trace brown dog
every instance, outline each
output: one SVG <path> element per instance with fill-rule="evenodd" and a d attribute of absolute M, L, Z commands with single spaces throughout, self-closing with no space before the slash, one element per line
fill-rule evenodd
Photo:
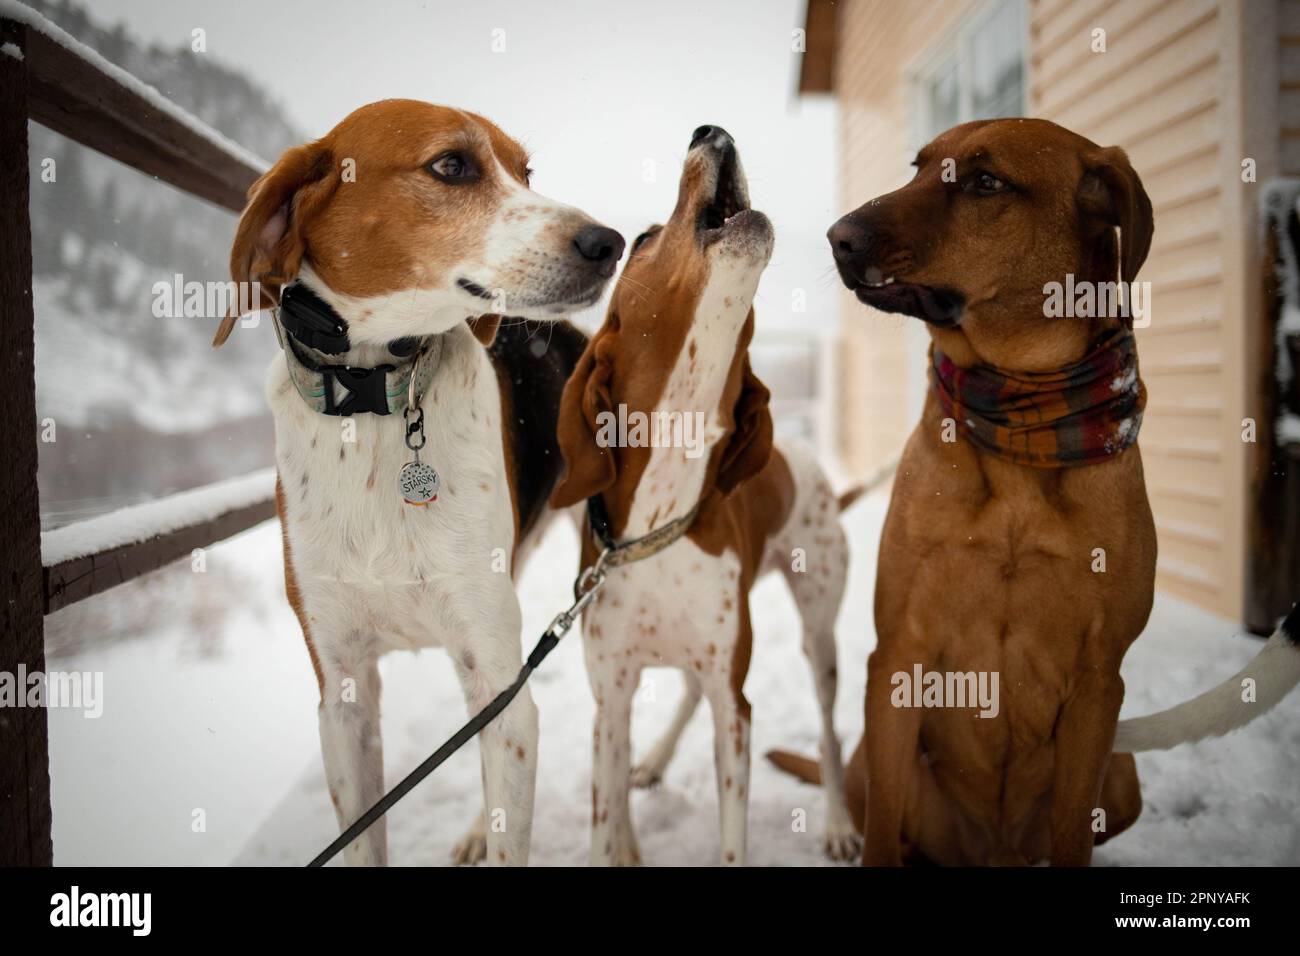
<path fill-rule="evenodd" d="M 925 319 L 932 337 L 931 385 L 924 412 L 903 453 L 881 542 L 875 600 L 878 643 L 868 662 L 866 732 L 847 769 L 849 805 L 865 834 L 864 863 L 891 864 L 920 859 L 943 864 L 1089 863 L 1094 844 L 1124 830 L 1137 819 L 1142 801 L 1133 756 L 1112 751 L 1124 688 L 1119 672 L 1124 653 L 1144 628 L 1153 602 L 1156 538 L 1136 440 L 1144 398 L 1127 318 L 1114 313 L 1048 318 L 1048 283 L 1131 284 L 1146 256 L 1153 232 L 1151 203 L 1122 149 L 1103 148 L 1046 120 L 1011 119 L 968 123 L 947 131 L 919 152 L 912 182 L 845 215 L 828 233 L 841 278 L 866 305 Z M 1244 709 L 1230 682 L 1169 714 L 1142 719 L 1127 737 L 1136 750 L 1167 746 L 1244 724 L 1284 695 L 1300 674 L 1288 634 L 1283 630 L 1250 668 L 1267 667 L 1278 693 Z M 998 699 L 984 711 L 950 692 L 987 675 Z M 800 761 L 779 754 L 777 763 L 811 777 Z M 905 692 L 916 676 L 925 676 L 927 695 Z"/>

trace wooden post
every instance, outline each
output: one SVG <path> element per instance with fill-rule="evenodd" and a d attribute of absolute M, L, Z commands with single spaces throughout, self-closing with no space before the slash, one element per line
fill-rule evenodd
<path fill-rule="evenodd" d="M 28 673 L 44 671 L 43 591 L 38 494 L 36 480 L 37 463 L 31 239 L 28 201 L 27 73 L 24 61 L 10 54 L 27 49 L 25 27 L 10 21 L 0 21 L 0 44 L 12 49 L 0 55 L 0 236 L 0 442 L 5 467 L 0 468 L 0 671 L 17 677 L 20 667 Z M 0 706 L 0 865 L 51 865 L 52 841 L 47 715 L 44 707 Z M 25 698 L 26 688 L 20 685 L 16 691 Z"/>
<path fill-rule="evenodd" d="M 1278 344 L 1277 329 L 1282 317 L 1283 293 L 1279 279 L 1284 243 L 1291 243 L 1297 216 L 1289 201 L 1279 201 L 1266 212 L 1260 274 L 1261 304 L 1257 314 L 1244 317 L 1257 326 L 1258 357 L 1255 362 L 1257 402 L 1263 409 L 1257 423 L 1258 454 L 1261 464 L 1251 480 L 1247 570 L 1247 597 L 1244 623 L 1257 635 L 1271 634 L 1278 620 L 1300 596 L 1300 443 L 1280 443 L 1274 426 L 1286 412 L 1300 416 L 1300 375 L 1291 384 L 1291 393 L 1284 393 L 1276 377 L 1279 344 L 1288 350 L 1294 369 L 1300 357 L 1300 343 L 1294 335 Z"/>

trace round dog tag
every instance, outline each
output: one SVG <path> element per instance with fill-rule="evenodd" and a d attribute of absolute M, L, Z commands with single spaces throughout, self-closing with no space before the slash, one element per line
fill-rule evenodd
<path fill-rule="evenodd" d="M 401 470 L 399 478 L 400 490 L 406 503 L 422 507 L 431 501 L 436 501 L 440 483 L 439 475 L 434 468 L 426 463 L 417 460 L 406 463 Z"/>

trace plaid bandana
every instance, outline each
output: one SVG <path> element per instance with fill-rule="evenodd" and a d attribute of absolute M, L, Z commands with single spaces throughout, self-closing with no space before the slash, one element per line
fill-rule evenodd
<path fill-rule="evenodd" d="M 967 437 L 977 446 L 1011 462 L 1042 468 L 1056 468 L 1093 464 L 1124 451 L 1137 440 L 1147 396 L 1139 375 L 1134 335 L 1128 330 L 1118 329 L 1104 336 L 1083 360 L 1062 370 L 1044 373 L 1008 372 L 984 364 L 962 369 L 936 347 L 932 348 L 931 383 L 946 415 L 963 425 Z"/>

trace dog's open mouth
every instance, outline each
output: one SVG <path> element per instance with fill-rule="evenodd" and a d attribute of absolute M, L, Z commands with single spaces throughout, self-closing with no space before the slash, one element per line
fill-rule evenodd
<path fill-rule="evenodd" d="M 700 207 L 696 219 L 696 235 L 701 244 L 707 247 L 729 236 L 744 233 L 770 231 L 770 222 L 764 214 L 751 208 L 746 183 L 734 145 L 729 144 L 718 152 L 716 180 L 711 197 Z"/>
<path fill-rule="evenodd" d="M 697 232 L 704 234 L 717 233 L 726 228 L 729 220 L 738 213 L 750 209 L 747 190 L 734 147 L 728 147 L 720 152 L 713 197 L 700 209 L 697 219 Z"/>
<path fill-rule="evenodd" d="M 865 277 L 846 282 L 859 301 L 881 311 L 909 315 L 923 320 L 938 327 L 949 328 L 958 324 L 964 304 L 963 296 L 954 290 L 909 283 L 892 276 L 884 276 L 874 269 L 868 269 Z"/>

